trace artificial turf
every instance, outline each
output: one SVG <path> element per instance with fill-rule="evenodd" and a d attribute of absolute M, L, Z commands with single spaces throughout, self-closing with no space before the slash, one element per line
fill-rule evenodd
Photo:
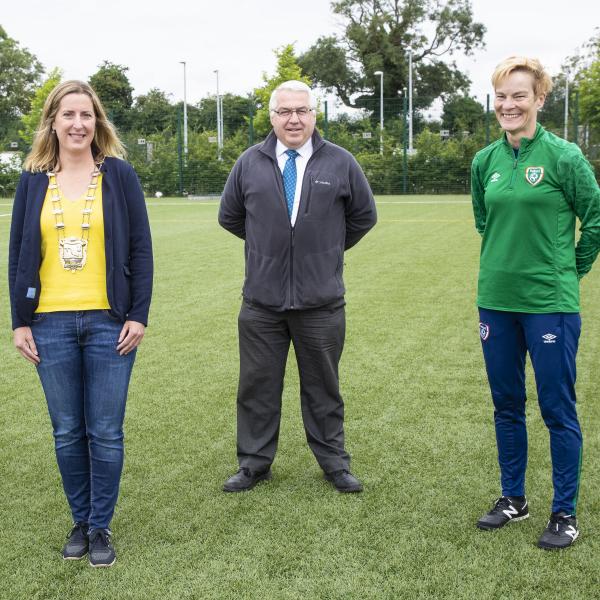
<path fill-rule="evenodd" d="M 222 482 L 237 469 L 235 450 L 235 399 L 238 373 L 237 320 L 243 274 L 243 243 L 217 226 L 217 201 L 148 200 L 156 263 L 155 288 L 149 326 L 134 368 L 126 417 L 126 458 L 120 497 L 112 525 L 118 561 L 112 569 L 91 569 L 86 562 L 62 562 L 59 552 L 71 522 L 55 462 L 49 418 L 35 369 L 18 356 L 11 343 L 6 274 L 0 278 L 0 331 L 4 331 L 0 354 L 0 592 L 2 600 L 65 599 L 404 599 L 589 599 L 598 597 L 600 586 L 600 422 L 600 263 L 582 282 L 582 335 L 578 360 L 578 404 L 585 441 L 579 509 L 581 538 L 566 552 L 545 552 L 534 545 L 548 520 L 552 492 L 548 434 L 540 416 L 532 373 L 528 366 L 529 466 L 526 485 L 532 518 L 495 532 L 477 531 L 474 523 L 500 493 L 491 402 L 480 348 L 475 297 L 479 242 L 467 196 L 378 198 L 379 223 L 345 258 L 347 334 L 340 379 L 346 404 L 346 439 L 354 473 L 364 482 L 365 492 L 355 495 L 339 495 L 326 483 L 306 444 L 300 416 L 298 378 L 291 352 L 286 380 L 279 450 L 273 467 L 274 479 L 245 494 L 223 494 Z M 0 201 L 0 263 L 6 272 L 10 200 Z"/>

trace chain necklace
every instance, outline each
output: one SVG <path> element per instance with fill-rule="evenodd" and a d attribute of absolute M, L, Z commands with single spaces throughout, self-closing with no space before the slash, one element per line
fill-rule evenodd
<path fill-rule="evenodd" d="M 64 269 L 75 273 L 85 266 L 87 259 L 87 251 L 89 239 L 90 222 L 92 211 L 92 205 L 95 199 L 101 164 L 94 167 L 85 196 L 85 202 L 82 210 L 81 237 L 70 236 L 65 238 L 65 224 L 63 220 L 64 211 L 62 205 L 62 195 L 56 179 L 56 174 L 51 171 L 47 172 L 49 179 L 48 188 L 51 192 L 52 210 L 55 220 L 55 226 L 58 236 L 58 249 L 60 261 Z"/>

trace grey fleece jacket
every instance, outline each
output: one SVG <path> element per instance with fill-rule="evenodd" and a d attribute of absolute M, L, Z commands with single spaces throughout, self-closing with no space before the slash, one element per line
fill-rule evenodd
<path fill-rule="evenodd" d="M 374 199 L 368 183 L 360 167 L 352 155 L 342 148 L 322 139 L 315 129 L 312 137 L 313 151 L 305 170 L 297 218 L 293 229 L 288 216 L 281 171 L 278 166 L 275 152 L 277 139 L 273 131 L 263 142 L 248 149 L 240 156 L 229 175 L 220 203 L 219 222 L 225 229 L 245 240 L 245 279 L 242 293 L 246 300 L 276 311 L 315 308 L 343 300 L 345 289 L 343 281 L 343 252 L 352 247 L 375 225 L 377 217 Z"/>

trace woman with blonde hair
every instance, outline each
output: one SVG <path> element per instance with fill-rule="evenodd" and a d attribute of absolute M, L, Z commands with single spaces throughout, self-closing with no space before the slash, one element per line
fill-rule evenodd
<path fill-rule="evenodd" d="M 111 566 L 116 560 L 109 527 L 116 505 L 123 462 L 123 425 L 127 392 L 136 350 L 144 334 L 151 299 L 153 266 L 151 238 L 143 191 L 132 167 L 121 158 L 125 151 L 96 94 L 86 82 L 67 81 L 57 85 L 47 98 L 30 154 L 26 159 L 14 200 L 9 249 L 9 284 L 14 344 L 23 357 L 35 365 L 43 387 L 52 424 L 58 465 L 74 522 L 62 552 L 63 559 L 81 559 L 89 552 L 89 563 L 95 567 Z"/>
<path fill-rule="evenodd" d="M 544 421 L 549 431 L 554 493 L 550 518 L 537 544 L 543 549 L 568 548 L 580 533 L 576 515 L 582 452 L 582 437 L 576 410 L 576 356 L 581 328 L 578 281 L 589 272 L 600 249 L 600 192 L 591 167 L 576 144 L 570 143 L 545 130 L 537 121 L 537 115 L 552 87 L 552 81 L 538 60 L 514 55 L 499 64 L 492 77 L 495 95 L 494 107 L 497 119 L 504 133 L 501 138 L 476 154 L 472 166 L 472 196 L 476 227 L 482 238 L 477 300 L 480 319 L 480 336 L 493 403 L 502 495 L 476 525 L 482 530 L 493 530 L 529 517 L 529 507 L 525 494 L 525 473 L 527 462 L 525 371 L 526 353 L 530 356 L 536 380 L 538 401 Z M 576 218 L 580 220 L 580 238 L 575 245 Z"/>

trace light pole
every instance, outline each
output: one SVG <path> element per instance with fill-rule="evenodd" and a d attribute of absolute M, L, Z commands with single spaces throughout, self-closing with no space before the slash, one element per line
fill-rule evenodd
<path fill-rule="evenodd" d="M 402 93 L 403 99 L 403 166 L 403 193 L 406 194 L 407 192 L 407 178 L 408 170 L 407 147 L 407 131 L 406 122 L 408 106 L 407 99 L 407 90 L 405 86 Z"/>
<path fill-rule="evenodd" d="M 412 101 L 413 93 L 412 70 L 412 48 L 408 47 L 409 67 L 409 74 L 408 97 L 408 131 L 409 135 L 408 144 L 408 153 L 413 155 L 413 105 Z"/>
<path fill-rule="evenodd" d="M 219 70 L 217 69 L 213 71 L 216 75 L 216 97 L 217 119 L 217 134 L 218 156 L 219 160 L 221 159 L 221 155 L 223 144 L 223 136 L 222 107 L 220 94 L 219 89 Z"/>
<path fill-rule="evenodd" d="M 383 155 L 383 134 L 384 124 L 383 101 L 383 78 L 384 72 L 379 70 L 374 72 L 374 76 L 375 75 L 380 77 L 380 155 Z"/>
<path fill-rule="evenodd" d="M 187 96 L 186 73 L 186 61 L 179 61 L 183 66 L 184 83 L 183 110 L 183 117 L 184 121 L 183 126 L 184 130 L 183 135 L 184 150 L 184 154 L 187 161 L 188 147 L 188 139 L 187 116 Z"/>
<path fill-rule="evenodd" d="M 569 101 L 569 70 L 567 69 L 565 73 L 565 92 L 564 115 L 564 139 L 568 141 L 568 123 Z"/>

